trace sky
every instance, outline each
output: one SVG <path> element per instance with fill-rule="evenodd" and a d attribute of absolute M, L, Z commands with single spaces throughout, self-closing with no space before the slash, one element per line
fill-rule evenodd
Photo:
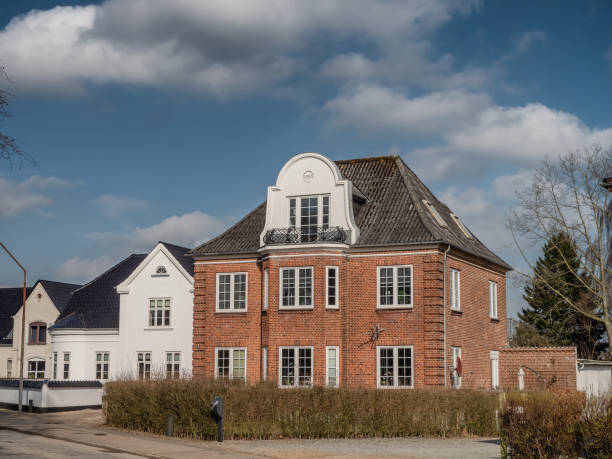
<path fill-rule="evenodd" d="M 505 215 L 516 202 L 514 191 L 527 183 L 541 160 L 595 144 L 612 145 L 612 3 L 605 1 L 557 1 L 315 0 L 226 0 L 109 0 L 98 3 L 26 1 L 0 3 L 0 62 L 11 79 L 0 86 L 15 95 L 9 107 L 12 118 L 2 121 L 0 132 L 11 135 L 36 161 L 11 168 L 8 162 L 0 162 L 0 238 L 28 269 L 29 285 L 39 278 L 85 283 L 131 253 L 147 253 L 159 239 L 192 247 L 220 233 L 265 199 L 266 187 L 274 182 L 282 165 L 295 154 L 314 150 L 337 160 L 397 153 L 484 243 L 515 267 L 524 265 L 505 226 Z M 0 264 L 0 286 L 18 285 L 22 275 L 7 257 Z M 521 308 L 521 286 L 508 282 L 508 308 L 511 316 Z"/>

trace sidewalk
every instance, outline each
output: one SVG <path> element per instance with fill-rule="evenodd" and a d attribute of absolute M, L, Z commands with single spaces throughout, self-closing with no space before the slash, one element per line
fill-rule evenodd
<path fill-rule="evenodd" d="M 15 411 L 0 410 L 0 430 L 13 431 L 102 448 L 114 453 L 125 453 L 152 458 L 249 458 L 333 458 L 342 459 L 358 457 L 373 459 L 395 457 L 418 459 L 498 458 L 500 453 L 499 444 L 496 439 L 480 438 L 457 438 L 451 439 L 429 438 L 360 439 L 282 440 L 227 441 L 222 443 L 163 437 L 150 434 L 124 432 L 103 426 L 101 410 L 87 410 L 71 412 L 40 414 L 23 413 L 19 416 Z"/>

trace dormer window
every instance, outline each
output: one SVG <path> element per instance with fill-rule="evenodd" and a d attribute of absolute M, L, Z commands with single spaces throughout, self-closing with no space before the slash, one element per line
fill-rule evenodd
<path fill-rule="evenodd" d="M 447 227 L 447 225 L 439 213 L 430 201 L 424 200 L 423 201 L 424 204 L 428 210 L 432 215 L 438 224 L 443 227 Z"/>
<path fill-rule="evenodd" d="M 458 216 L 451 212 L 451 216 L 457 225 L 461 230 L 466 237 L 471 238 L 473 238 L 471 234 L 463 224 L 460 220 Z"/>
<path fill-rule="evenodd" d="M 167 270 L 165 266 L 161 265 L 157 267 L 155 273 L 158 274 L 167 274 Z"/>
<path fill-rule="evenodd" d="M 319 227 L 324 230 L 329 228 L 330 203 L 328 194 L 315 196 L 293 197 L 289 198 L 289 228 L 294 229 L 299 228 L 301 233 L 301 242 L 307 242 L 316 241 Z"/>

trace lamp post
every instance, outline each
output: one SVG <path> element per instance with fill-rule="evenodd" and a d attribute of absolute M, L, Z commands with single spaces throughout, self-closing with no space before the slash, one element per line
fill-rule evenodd
<path fill-rule="evenodd" d="M 23 378 L 24 354 L 24 335 L 25 331 L 26 309 L 26 270 L 1 241 L 0 245 L 9 255 L 22 270 L 24 275 L 22 305 L 21 335 L 20 338 L 20 363 L 19 378 L 18 411 L 21 412 L 22 410 Z"/>

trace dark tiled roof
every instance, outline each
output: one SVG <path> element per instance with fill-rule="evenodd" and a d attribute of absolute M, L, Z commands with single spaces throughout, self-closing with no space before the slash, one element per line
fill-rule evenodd
<path fill-rule="evenodd" d="M 190 252 L 190 249 L 172 244 L 166 242 L 160 241 L 166 248 L 177 260 L 188 273 L 193 277 L 194 275 L 194 267 L 193 258 L 189 256 L 185 256 Z"/>
<path fill-rule="evenodd" d="M 74 292 L 68 303 L 51 329 L 68 328 L 119 328 L 119 295 L 116 291 L 115 287 L 128 277 L 146 256 L 145 254 L 132 254 L 89 283 Z"/>
<path fill-rule="evenodd" d="M 6 339 L 7 336 L 11 331 L 13 327 L 13 321 L 12 316 L 19 310 L 22 305 L 23 299 L 23 287 L 16 287 L 14 288 L 0 288 L 0 344 L 12 344 L 12 339 Z M 33 287 L 26 287 L 26 294 L 28 297 L 31 292 Z"/>
<path fill-rule="evenodd" d="M 367 202 L 355 206 L 355 222 L 360 231 L 360 236 L 354 247 L 384 246 L 420 243 L 448 243 L 461 250 L 482 258 L 507 269 L 512 268 L 491 251 L 475 237 L 467 238 L 452 218 L 450 209 L 436 198 L 399 156 L 383 156 L 371 158 L 335 161 L 344 178 L 349 179 L 358 190 L 357 195 L 365 195 Z M 192 250 L 193 255 L 239 254 L 255 253 L 259 248 L 259 237 L 265 223 L 266 206 L 264 202 L 232 227 L 217 237 Z M 423 200 L 430 201 L 446 222 L 447 227 L 441 227 L 423 204 Z"/>
<path fill-rule="evenodd" d="M 73 292 L 83 286 L 76 284 L 71 284 L 60 282 L 45 280 L 40 280 L 36 282 L 41 284 L 60 313 L 62 312 L 70 299 Z"/>

